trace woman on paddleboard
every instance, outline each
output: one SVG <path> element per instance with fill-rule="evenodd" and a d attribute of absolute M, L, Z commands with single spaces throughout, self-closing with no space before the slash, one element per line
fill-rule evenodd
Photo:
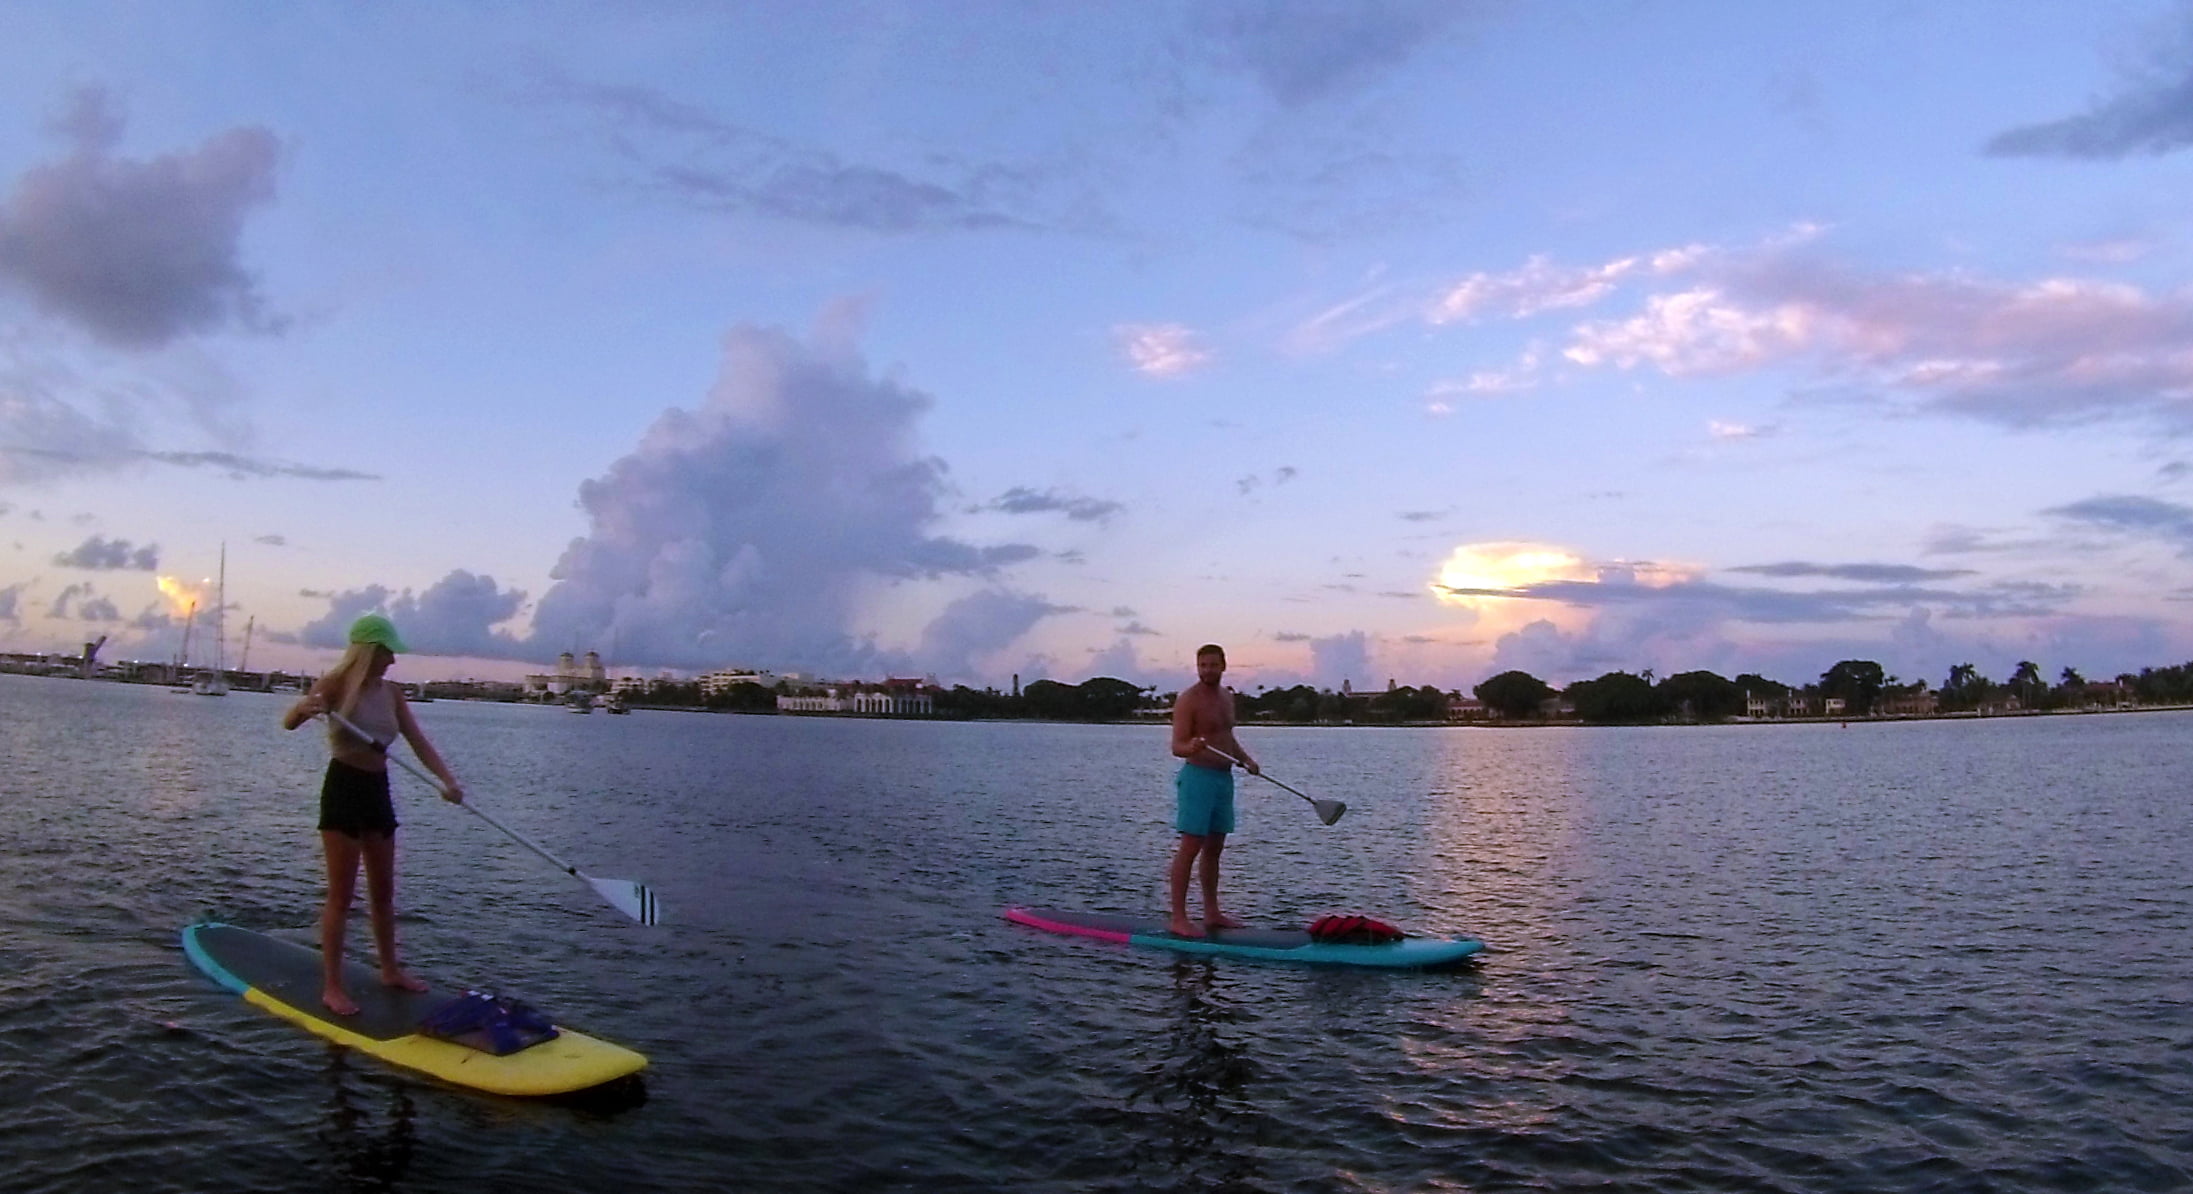
<path fill-rule="evenodd" d="M 290 730 L 333 710 L 366 736 L 355 735 L 330 721 L 331 759 L 323 781 L 319 828 L 325 854 L 328 888 L 321 916 L 323 1003 L 339 1015 L 353 1015 L 360 1009 L 344 989 L 342 971 L 345 930 L 361 860 L 364 865 L 381 982 L 406 991 L 425 991 L 426 985 L 401 968 L 397 947 L 394 903 L 395 817 L 388 780 L 386 752 L 399 734 L 440 780 L 444 800 L 462 803 L 463 789 L 417 723 L 399 687 L 384 678 L 397 653 L 407 650 L 388 618 L 370 614 L 359 618 L 349 629 L 349 646 L 341 661 L 284 714 L 283 727 Z"/>

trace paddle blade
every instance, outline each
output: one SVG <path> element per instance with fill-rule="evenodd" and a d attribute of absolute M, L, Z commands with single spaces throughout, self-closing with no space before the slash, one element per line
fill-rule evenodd
<path fill-rule="evenodd" d="M 1347 805 L 1340 801 L 1316 799 L 1312 803 L 1323 824 L 1332 825 L 1347 811 Z"/>
<path fill-rule="evenodd" d="M 643 925 L 653 926 L 660 923 L 661 905 L 654 893 L 644 884 L 634 880 L 586 878 L 587 882 L 608 902 L 630 918 Z"/>

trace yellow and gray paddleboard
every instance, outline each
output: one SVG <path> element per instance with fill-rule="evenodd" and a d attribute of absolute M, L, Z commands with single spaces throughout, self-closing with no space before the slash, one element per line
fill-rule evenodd
<path fill-rule="evenodd" d="M 356 962 L 345 962 L 346 988 L 361 1009 L 355 1016 L 340 1016 L 321 1005 L 321 954 L 317 950 L 226 924 L 203 922 L 186 926 L 181 939 L 187 955 L 201 971 L 248 1002 L 336 1043 L 459 1085 L 504 1095 L 545 1096 L 582 1091 L 638 1072 L 648 1060 L 637 1052 L 563 1028 L 555 1038 L 500 1056 L 421 1033 L 419 1023 L 453 997 L 448 993 L 401 991 L 382 986 L 376 972 Z"/>

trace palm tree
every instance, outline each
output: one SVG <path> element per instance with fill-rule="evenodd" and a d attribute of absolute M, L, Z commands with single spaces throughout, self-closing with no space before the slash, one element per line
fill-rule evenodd
<path fill-rule="evenodd" d="M 2027 708 L 2036 708 L 2040 706 L 2039 694 L 2045 687 L 2037 664 L 2031 661 L 2020 661 L 2017 666 L 2008 684 L 2019 693 L 2020 704 Z"/>

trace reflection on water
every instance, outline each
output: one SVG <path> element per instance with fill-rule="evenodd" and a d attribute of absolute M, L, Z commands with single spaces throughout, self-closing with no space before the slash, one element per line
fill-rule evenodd
<path fill-rule="evenodd" d="M 1453 732 L 1432 742 L 1423 779 L 1422 835 L 1428 846 L 1423 864 L 1411 869 L 1412 890 L 1426 907 L 1463 910 L 1502 926 L 1551 924 L 1558 920 L 1556 904 L 1570 897 L 1558 880 L 1563 861 L 1576 853 L 1581 782 L 1577 756 L 1559 736 L 1566 731 L 1529 729 L 1475 730 Z M 1486 920 L 1478 918 L 1467 930 L 1507 948 L 1515 944 L 1505 933 L 1493 934 Z"/>
<path fill-rule="evenodd" d="M 1138 1071 L 1129 1085 L 1127 1107 L 1154 1115 L 1164 1150 L 1136 1158 L 1135 1172 L 1147 1174 L 1153 1188 L 1222 1191 L 1261 1189 L 1257 1124 L 1249 1089 L 1258 1072 L 1237 1026 L 1243 1015 L 1225 997 L 1219 966 L 1210 960 L 1182 957 L 1171 962 L 1169 997 L 1157 1014 L 1150 1039 L 1160 1043 L 1157 1056 Z M 1149 1173 L 1151 1161 L 1162 1161 L 1162 1169 Z"/>
<path fill-rule="evenodd" d="M 328 1161 L 334 1189 L 371 1194 L 399 1189 L 412 1164 L 417 1138 L 414 1122 L 416 1111 L 408 1084 L 387 1083 L 385 1109 L 377 1122 L 368 1105 L 374 1102 L 373 1086 L 352 1072 L 355 1063 L 349 1050 L 330 1044 L 324 1074 L 328 1089 L 323 1120 L 315 1135 Z"/>

